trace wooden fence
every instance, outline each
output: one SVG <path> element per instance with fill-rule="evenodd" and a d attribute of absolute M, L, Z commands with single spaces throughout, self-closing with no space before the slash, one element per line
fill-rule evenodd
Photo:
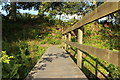
<path fill-rule="evenodd" d="M 120 67 L 120 52 L 117 52 L 106 49 L 102 49 L 90 46 L 83 45 L 82 43 L 83 33 L 82 29 L 79 29 L 83 26 L 90 23 L 103 17 L 118 11 L 120 10 L 120 1 L 118 2 L 106 2 L 104 3 L 93 11 L 84 17 L 79 21 L 71 27 L 65 31 L 63 33 L 63 38 L 64 46 L 65 50 L 68 44 L 69 48 L 71 46 L 77 48 L 77 64 L 81 69 L 82 65 L 82 57 L 83 53 L 81 52 L 86 52 L 95 56 L 101 59 L 109 62 Z M 78 30 L 78 42 L 71 42 L 71 32 L 76 30 L 77 30 Z M 67 35 L 68 37 L 68 42 L 67 39 Z"/>

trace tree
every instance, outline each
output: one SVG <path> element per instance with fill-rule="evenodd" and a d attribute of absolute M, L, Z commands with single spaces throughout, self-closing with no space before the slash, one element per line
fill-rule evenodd
<path fill-rule="evenodd" d="M 16 21 L 16 2 L 11 2 L 9 14 L 9 19 L 15 21 Z"/>
<path fill-rule="evenodd" d="M 37 10 L 39 9 L 39 5 L 42 3 L 38 2 L 40 3 L 35 2 L 31 3 L 33 2 L 12 2 L 8 3 L 3 3 L 6 5 L 2 6 L 2 9 L 6 11 L 8 13 L 7 17 L 8 16 L 10 20 L 14 20 L 15 22 L 16 18 L 16 13 L 20 12 L 16 10 L 19 9 L 23 9 L 23 10 L 27 9 L 31 10 L 33 7 L 36 11 Z"/>

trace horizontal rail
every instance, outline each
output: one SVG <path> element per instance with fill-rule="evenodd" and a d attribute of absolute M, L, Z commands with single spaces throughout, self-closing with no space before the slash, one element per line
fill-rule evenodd
<path fill-rule="evenodd" d="M 90 46 L 82 45 L 83 44 L 78 44 L 77 42 L 63 41 L 64 42 L 69 45 L 73 46 L 81 50 L 82 51 L 86 52 L 95 56 L 101 59 L 109 62 L 115 65 L 120 66 L 120 62 L 119 64 L 120 60 L 120 52 L 117 52 L 106 49 L 102 49 Z"/>
<path fill-rule="evenodd" d="M 119 10 L 120 10 L 120 1 L 118 2 L 106 2 L 104 3 L 93 11 L 84 17 L 74 25 L 66 30 L 66 31 L 63 32 L 63 34 L 67 33 L 76 29 L 82 26 L 94 21 L 108 15 Z"/>

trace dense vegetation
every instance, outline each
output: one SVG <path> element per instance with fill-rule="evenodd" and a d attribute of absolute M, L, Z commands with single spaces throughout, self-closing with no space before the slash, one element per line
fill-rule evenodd
<path fill-rule="evenodd" d="M 119 30 L 120 32 L 119 24 L 114 24 L 110 23 L 110 25 L 102 24 L 98 23 L 100 22 L 95 21 L 91 23 L 86 25 L 81 28 L 83 31 L 83 44 L 86 45 L 95 47 L 104 49 L 108 49 L 110 50 L 119 52 L 120 48 L 119 42 L 120 42 L 119 36 L 120 34 Z M 113 79 L 119 79 L 120 72 L 120 68 L 117 66 L 111 64 L 98 58 L 94 56 L 89 54 L 90 53 L 83 52 L 83 65 L 82 69 L 85 74 L 90 78 L 95 78 L 96 80 L 96 76 L 100 78 L 104 78 L 106 75 L 106 79 L 107 78 L 112 80 Z M 72 55 L 76 56 L 75 57 L 74 59 L 76 63 L 77 54 L 76 49 L 75 47 L 71 47 L 73 48 L 73 51 L 71 51 Z M 77 36 L 73 36 L 72 39 L 73 42 L 76 42 L 77 40 Z M 77 35 L 77 29 L 75 32 L 75 35 Z"/>
<path fill-rule="evenodd" d="M 3 20 L 3 28 L 2 26 L 3 34 L 2 47 L 2 51 L 3 57 L 2 55 L 3 69 L 3 80 L 7 78 L 10 78 L 12 80 L 13 78 L 20 79 L 20 78 L 23 79 L 25 78 L 32 68 L 40 58 L 48 46 L 50 46 L 50 44 L 56 44 L 56 45 L 61 43 L 61 35 L 59 27 L 58 28 L 50 23 L 48 23 L 47 18 L 40 17 L 36 19 L 32 19 L 23 15 L 30 15 L 28 14 L 21 14 L 22 16 L 20 19 L 18 16 L 19 20 L 20 21 L 12 21 L 4 19 Z M 42 45 L 42 44 L 46 44 L 47 45 Z"/>
<path fill-rule="evenodd" d="M 112 24 L 108 26 L 103 25 L 96 23 L 98 22 L 94 22 L 85 26 L 84 27 L 84 36 L 83 43 L 86 45 L 90 45 L 98 48 L 107 49 L 115 51 L 119 51 L 120 49 L 120 45 L 118 44 L 119 40 L 118 38 L 120 34 L 119 32 L 120 30 L 119 25 L 112 25 Z M 103 73 L 109 78 L 107 79 L 112 79 L 119 78 L 120 72 L 120 68 L 117 66 L 111 64 L 91 55 L 89 55 L 86 53 L 84 53 L 88 56 L 84 58 L 83 57 L 84 65 L 87 69 L 88 67 L 88 70 L 92 71 L 93 74 L 96 75 L 95 68 L 92 66 L 96 66 L 97 63 L 97 66 L 98 70 L 99 70 Z M 103 78 L 103 76 L 101 76 L 101 73 L 96 74 L 101 78 Z M 91 62 L 91 66 L 90 64 Z"/>
<path fill-rule="evenodd" d="M 77 2 L 77 3 L 58 2 L 54 2 L 48 3 L 50 2 L 36 3 L 32 3 L 28 2 L 30 3 L 13 3 L 7 4 L 2 8 L 5 10 L 9 13 L 7 16 L 2 16 L 2 45 L 2 56 L 0 60 L 2 59 L 3 66 L 2 73 L 3 80 L 8 79 L 6 80 L 20 79 L 20 80 L 24 79 L 42 55 L 47 48 L 48 47 L 52 45 L 61 45 L 62 32 L 66 29 L 72 26 L 74 23 L 78 21 L 79 20 L 73 19 L 72 19 L 67 22 L 62 21 L 61 19 L 61 15 L 64 14 L 68 15 L 69 14 L 76 14 L 84 16 L 85 15 L 90 11 L 101 4 L 102 3 L 98 3 L 91 5 L 86 4 L 88 3 L 81 3 Z M 120 36 L 119 17 L 116 16 L 120 16 L 118 11 L 118 13 L 113 14 L 108 16 L 110 16 L 114 17 L 115 21 L 115 22 L 110 21 L 111 25 L 106 25 L 106 21 L 101 24 L 100 23 L 96 21 L 86 25 L 82 28 L 84 32 L 83 39 L 83 44 L 105 49 L 109 49 L 114 51 L 118 51 L 120 50 L 120 46 L 118 43 L 120 39 L 117 38 Z M 120 72 L 120 68 L 117 66 L 111 64 L 101 60 L 97 58 L 96 57 L 84 52 L 85 56 L 84 54 L 83 63 L 84 64 L 82 69 L 85 74 L 89 77 L 94 77 L 92 74 L 96 75 L 95 68 L 92 66 L 96 66 L 96 62 L 98 66 L 97 66 L 99 70 L 107 76 L 109 76 L 109 79 L 118 78 L 119 78 Z M 39 10 L 39 11 L 38 15 L 24 14 L 19 13 L 16 9 L 31 9 L 34 7 L 35 10 Z M 75 31 L 73 38 L 72 36 L 72 41 L 77 41 L 77 31 Z M 76 56 L 76 48 L 72 47 L 75 51 L 70 53 L 75 53 L 75 59 L 77 55 Z M 57 20 L 56 15 L 60 15 L 60 16 Z M 48 15 L 44 14 L 46 13 L 50 13 Z M 100 76 L 101 78 L 101 74 L 100 72 Z M 76 6 L 73 8 L 71 7 Z"/>

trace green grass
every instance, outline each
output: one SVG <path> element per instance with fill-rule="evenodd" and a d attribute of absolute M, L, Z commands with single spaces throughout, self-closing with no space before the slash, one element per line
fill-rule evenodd
<path fill-rule="evenodd" d="M 57 31 L 54 27 L 52 28 L 53 27 L 50 28 L 51 32 L 49 32 L 45 38 L 39 43 L 44 44 L 50 44 L 57 45 L 62 43 L 61 38 L 61 33 Z"/>

